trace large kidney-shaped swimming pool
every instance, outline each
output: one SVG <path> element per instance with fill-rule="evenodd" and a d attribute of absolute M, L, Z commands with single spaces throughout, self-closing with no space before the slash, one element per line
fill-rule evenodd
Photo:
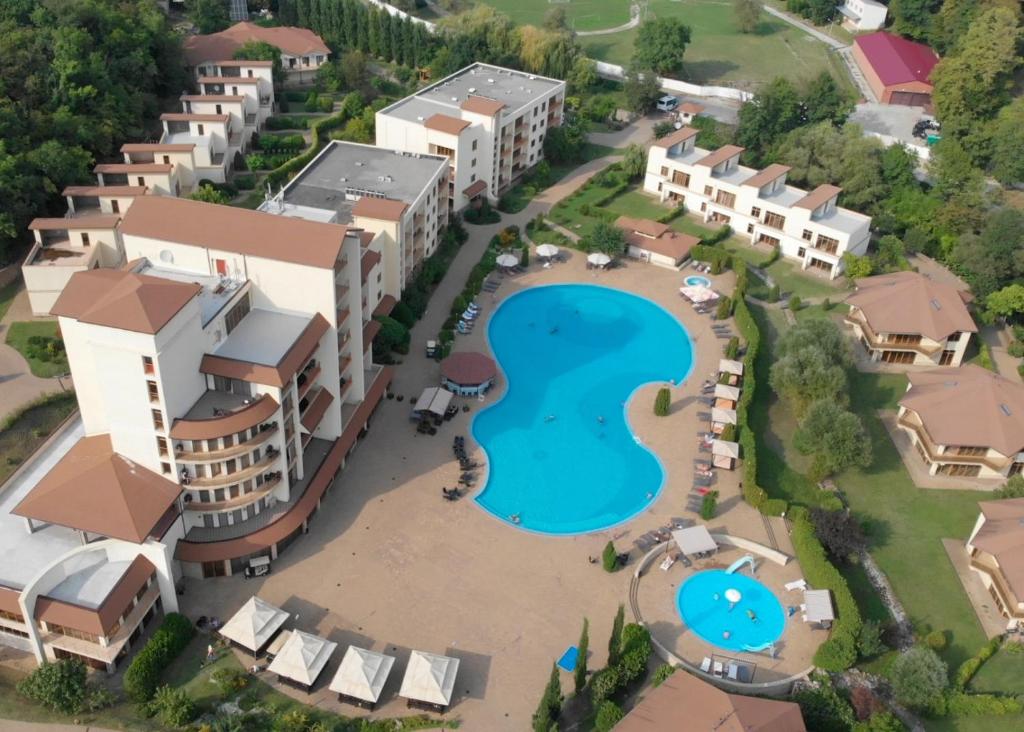
<path fill-rule="evenodd" d="M 627 520 L 648 506 L 661 490 L 664 474 L 657 457 L 637 441 L 626 423 L 625 404 L 634 390 L 645 383 L 670 380 L 680 383 L 692 369 L 693 346 L 687 332 L 670 313 L 649 300 L 614 289 L 589 285 L 557 285 L 532 288 L 507 299 L 491 317 L 488 333 L 491 346 L 506 376 L 507 390 L 500 402 L 476 415 L 471 430 L 488 457 L 488 481 L 476 501 L 499 519 L 526 529 L 549 534 L 572 534 L 601 530 Z"/>

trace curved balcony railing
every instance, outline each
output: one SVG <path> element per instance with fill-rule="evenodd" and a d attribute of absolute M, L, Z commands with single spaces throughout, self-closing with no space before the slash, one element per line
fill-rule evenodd
<path fill-rule="evenodd" d="M 216 415 L 205 419 L 177 419 L 172 426 L 170 436 L 172 440 L 216 439 L 235 434 L 259 425 L 274 415 L 279 407 L 277 401 L 269 395 L 263 395 L 259 399 L 239 410 Z"/>
<path fill-rule="evenodd" d="M 228 447 L 216 450 L 202 451 L 187 451 L 178 448 L 182 445 L 175 445 L 175 459 L 180 462 L 193 463 L 203 463 L 223 461 L 246 453 L 264 444 L 280 431 L 277 422 L 272 422 L 247 441 Z"/>
<path fill-rule="evenodd" d="M 210 489 L 223 487 L 250 479 L 272 467 L 281 458 L 281 451 L 274 449 L 268 448 L 267 454 L 259 461 L 243 469 L 230 473 L 221 473 L 215 476 L 193 477 L 183 473 L 181 477 L 181 485 L 187 489 Z"/>
<path fill-rule="evenodd" d="M 191 512 L 204 512 L 209 513 L 233 510 L 247 506 L 260 500 L 273 491 L 282 481 L 282 471 L 275 471 L 266 475 L 263 484 L 250 492 L 220 501 L 208 502 L 201 502 L 193 499 L 185 502 L 185 510 Z"/>

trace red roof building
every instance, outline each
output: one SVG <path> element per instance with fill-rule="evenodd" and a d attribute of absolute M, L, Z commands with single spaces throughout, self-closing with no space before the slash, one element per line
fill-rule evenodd
<path fill-rule="evenodd" d="M 930 107 L 933 87 L 930 81 L 930 75 L 939 58 L 933 50 L 926 45 L 914 42 L 884 31 L 880 31 L 856 37 L 853 47 L 853 57 L 878 100 L 884 104 Z"/>

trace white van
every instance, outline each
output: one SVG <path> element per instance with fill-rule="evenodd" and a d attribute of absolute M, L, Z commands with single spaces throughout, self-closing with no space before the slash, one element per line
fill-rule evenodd
<path fill-rule="evenodd" d="M 679 100 L 676 96 L 666 95 L 660 98 L 657 102 L 656 107 L 659 111 L 669 112 L 675 109 L 679 104 Z"/>

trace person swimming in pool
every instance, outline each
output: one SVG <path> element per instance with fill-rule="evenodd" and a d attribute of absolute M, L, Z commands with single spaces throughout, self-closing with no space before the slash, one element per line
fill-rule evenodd
<path fill-rule="evenodd" d="M 605 423 L 605 419 L 603 415 L 599 415 L 597 418 L 597 422 L 600 424 L 604 424 Z"/>
<path fill-rule="evenodd" d="M 519 524 L 521 520 L 519 513 L 515 513 L 510 515 L 508 517 L 511 522 L 515 524 Z"/>
<path fill-rule="evenodd" d="M 549 334 L 553 335 L 558 333 L 559 328 L 557 327 L 559 326 L 555 326 L 550 329 Z"/>
<path fill-rule="evenodd" d="M 552 414 L 553 415 L 547 415 L 544 420 L 546 423 L 554 421 L 556 418 L 556 416 Z"/>
<path fill-rule="evenodd" d="M 748 608 L 747 610 L 747 614 L 750 620 L 754 623 L 758 622 L 758 619 L 756 615 L 753 610 Z"/>

